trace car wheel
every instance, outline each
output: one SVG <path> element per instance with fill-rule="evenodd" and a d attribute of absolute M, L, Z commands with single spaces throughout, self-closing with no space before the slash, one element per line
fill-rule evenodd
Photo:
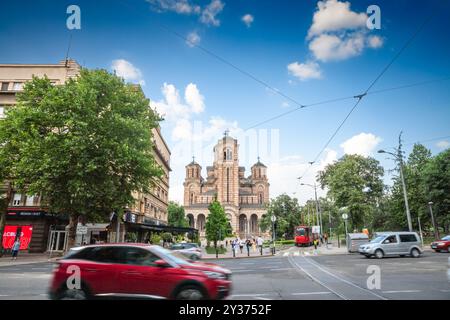
<path fill-rule="evenodd" d="M 400 257 L 405 257 L 405 255 L 400 255 Z"/>
<path fill-rule="evenodd" d="M 411 256 L 415 258 L 418 258 L 420 255 L 420 253 L 418 249 L 414 248 L 411 250 Z"/>
<path fill-rule="evenodd" d="M 366 258 L 370 258 L 372 256 L 368 255 L 365 255 Z"/>
<path fill-rule="evenodd" d="M 197 259 L 199 258 L 195 255 L 191 255 L 190 258 L 190 260 L 195 261 L 199 260 Z"/>
<path fill-rule="evenodd" d="M 200 288 L 196 286 L 186 286 L 182 288 L 181 288 L 176 295 L 176 300 L 201 300 L 205 299 L 205 295 L 204 294 Z"/>
<path fill-rule="evenodd" d="M 60 294 L 58 298 L 58 300 L 86 300 L 90 297 L 89 296 L 85 290 L 81 289 L 64 289 Z"/>
<path fill-rule="evenodd" d="M 377 259 L 382 259 L 384 256 L 384 254 L 382 250 L 381 249 L 377 249 L 374 254 Z"/>

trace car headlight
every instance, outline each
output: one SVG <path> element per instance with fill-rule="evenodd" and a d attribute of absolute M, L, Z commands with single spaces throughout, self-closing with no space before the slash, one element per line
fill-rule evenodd
<path fill-rule="evenodd" d="M 226 278 L 225 274 L 217 272 L 207 271 L 203 271 L 203 272 L 208 278 L 213 279 L 221 279 L 225 280 Z"/>

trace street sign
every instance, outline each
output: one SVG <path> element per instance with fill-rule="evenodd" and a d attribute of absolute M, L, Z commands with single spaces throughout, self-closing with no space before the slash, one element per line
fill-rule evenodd
<path fill-rule="evenodd" d="M 312 233 L 315 234 L 320 234 L 320 226 L 312 226 Z"/>
<path fill-rule="evenodd" d="M 345 220 L 349 219 L 348 218 L 348 214 L 344 213 L 343 215 L 342 213 L 342 218 Z"/>
<path fill-rule="evenodd" d="M 271 221 L 274 223 L 276 220 L 276 216 L 274 215 L 271 216 Z"/>
<path fill-rule="evenodd" d="M 76 233 L 80 235 L 87 234 L 88 229 L 87 226 L 84 226 L 80 224 L 78 224 L 77 227 Z"/>

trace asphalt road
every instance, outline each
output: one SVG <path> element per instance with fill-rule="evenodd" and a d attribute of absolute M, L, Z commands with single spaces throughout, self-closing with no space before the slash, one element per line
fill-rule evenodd
<path fill-rule="evenodd" d="M 230 300 L 266 300 L 311 299 L 318 300 L 367 299 L 371 300 L 392 299 L 441 299 L 450 300 L 450 283 L 447 278 L 448 259 L 450 255 L 445 253 L 426 252 L 422 257 L 417 259 L 406 257 L 402 258 L 368 259 L 359 255 L 333 255 L 311 256 L 305 257 L 296 253 L 298 249 L 292 248 L 289 255 L 272 257 L 217 260 L 217 263 L 232 270 L 233 290 Z M 36 263 L 23 265 L 0 267 L 0 299 L 31 299 L 36 300 L 47 299 L 47 292 L 53 267 L 51 263 Z M 380 273 L 380 288 L 372 290 L 367 289 L 367 280 L 370 275 L 366 272 L 369 266 L 379 267 Z"/>

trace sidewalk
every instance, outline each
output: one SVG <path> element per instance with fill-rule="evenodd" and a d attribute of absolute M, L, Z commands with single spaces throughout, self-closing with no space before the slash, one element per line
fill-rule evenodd
<path fill-rule="evenodd" d="M 263 248 L 263 254 L 261 255 L 260 251 L 255 251 L 252 249 L 250 250 L 250 254 L 248 257 L 246 248 L 243 249 L 241 254 L 240 249 L 236 250 L 236 255 L 237 256 L 233 257 L 233 253 L 231 247 L 227 247 L 227 252 L 224 254 L 220 254 L 218 255 L 218 259 L 231 259 L 252 258 L 265 257 L 269 257 L 273 256 L 270 248 Z M 204 248 L 202 248 L 203 252 L 202 253 L 202 259 L 200 260 L 217 260 L 215 252 L 214 254 L 208 254 Z M 278 255 L 280 251 L 278 250 L 277 249 L 276 255 Z"/>
<path fill-rule="evenodd" d="M 20 265 L 29 264 L 48 262 L 49 262 L 49 254 L 47 253 L 19 253 L 17 260 L 12 260 L 10 254 L 6 254 L 1 257 L 0 260 L 0 267 Z M 55 260 L 61 256 L 55 255 L 54 253 L 51 257 L 50 261 L 52 262 L 57 261 Z"/>

